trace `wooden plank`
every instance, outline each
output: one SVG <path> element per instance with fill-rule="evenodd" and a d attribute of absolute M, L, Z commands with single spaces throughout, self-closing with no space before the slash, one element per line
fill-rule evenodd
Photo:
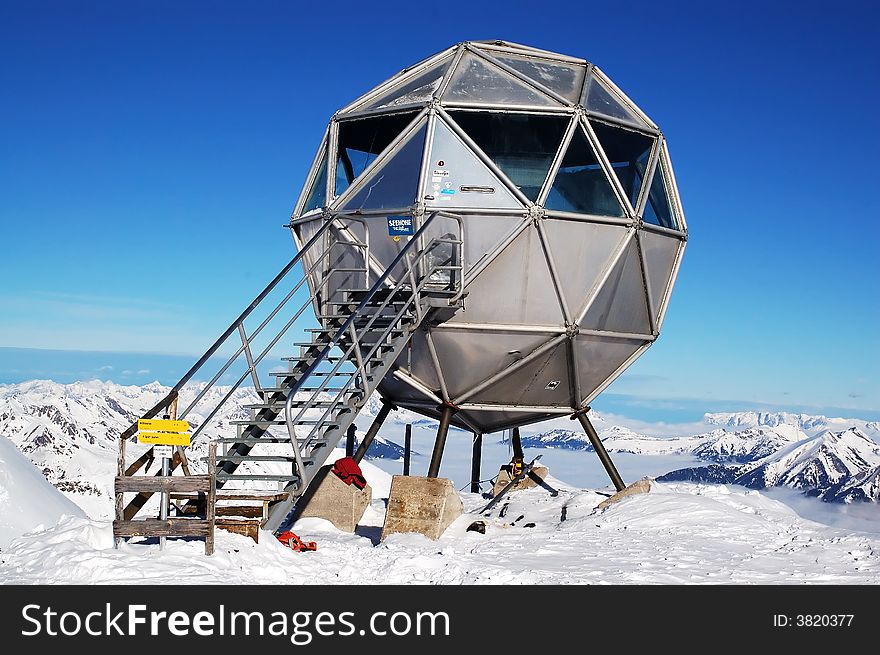
<path fill-rule="evenodd" d="M 209 492 L 211 484 L 211 475 L 197 475 L 195 476 L 179 476 L 175 477 L 151 476 L 117 477 L 115 481 L 115 488 L 117 493 L 131 493 L 148 492 L 152 493 L 177 491 L 182 492 Z"/>
<path fill-rule="evenodd" d="M 156 519 L 148 519 L 132 521 L 113 521 L 114 537 L 135 537 L 139 536 L 154 537 L 183 537 L 187 536 L 198 537 L 205 537 L 210 529 L 210 522 L 206 520 L 173 518 L 164 520 Z"/>
<path fill-rule="evenodd" d="M 245 501 L 276 502 L 286 499 L 289 493 L 283 492 L 273 492 L 255 491 L 251 492 L 247 490 L 230 491 L 218 490 L 216 496 L 217 501 L 230 501 L 234 500 Z M 192 493 L 176 493 L 171 496 L 179 500 L 192 500 L 198 498 L 198 494 Z"/>
<path fill-rule="evenodd" d="M 243 505 L 237 506 L 221 506 L 216 508 L 216 516 L 230 517 L 235 516 L 241 517 L 256 518 L 263 519 L 264 510 L 262 506 Z"/>
<path fill-rule="evenodd" d="M 140 492 L 125 508 L 123 518 L 125 520 L 131 520 L 149 500 L 153 494 L 152 492 Z M 180 457 L 175 453 L 170 464 L 170 474 L 182 463 Z M 160 477 L 161 469 L 154 475 Z"/>
<path fill-rule="evenodd" d="M 118 446 L 117 475 L 122 477 L 125 473 L 125 460 L 126 440 L 120 440 Z M 115 520 L 122 520 L 124 511 L 124 498 L 122 493 L 116 491 L 115 498 Z M 120 540 L 115 538 L 114 543 L 115 547 L 118 548 L 120 544 Z"/>
<path fill-rule="evenodd" d="M 216 528 L 220 529 L 252 538 L 257 543 L 259 544 L 260 522 L 251 520 L 217 519 L 215 522 Z"/>
<path fill-rule="evenodd" d="M 154 452 L 152 447 L 146 451 L 124 471 L 124 476 L 133 476 L 145 465 L 154 460 Z"/>

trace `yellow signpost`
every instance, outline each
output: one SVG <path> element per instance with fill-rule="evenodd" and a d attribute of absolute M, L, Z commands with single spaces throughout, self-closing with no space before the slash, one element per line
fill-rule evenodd
<path fill-rule="evenodd" d="M 142 443 L 156 445 L 189 446 L 191 442 L 191 435 L 189 431 L 189 425 L 187 421 L 162 419 L 139 419 L 138 424 L 138 441 Z"/>

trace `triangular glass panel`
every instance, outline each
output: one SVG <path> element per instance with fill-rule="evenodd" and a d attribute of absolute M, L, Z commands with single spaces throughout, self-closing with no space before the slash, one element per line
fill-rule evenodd
<path fill-rule="evenodd" d="M 650 326 L 644 282 L 636 240 L 632 239 L 610 273 L 584 317 L 580 322 L 581 327 L 588 329 L 650 335 Z"/>
<path fill-rule="evenodd" d="M 578 313 L 585 305 L 586 301 L 599 283 L 602 273 L 607 270 L 611 260 L 627 237 L 628 228 L 617 225 L 608 225 L 576 220 L 545 219 L 542 224 L 558 275 L 567 306 L 571 312 Z"/>
<path fill-rule="evenodd" d="M 520 234 L 478 275 L 468 283 L 467 288 L 473 297 L 483 299 L 479 302 L 470 303 L 447 322 L 450 326 L 455 323 L 497 323 L 499 317 L 504 317 L 504 322 L 513 325 L 528 325 L 564 327 L 565 323 L 540 240 L 535 227 L 531 225 Z"/>
<path fill-rule="evenodd" d="M 544 59 L 497 53 L 492 52 L 492 56 L 533 80 L 539 83 L 575 104 L 579 101 L 586 72 L 585 66 L 577 64 L 572 64 Z"/>
<path fill-rule="evenodd" d="M 588 214 L 621 217 L 626 214 L 581 127 L 577 126 L 544 204 L 546 209 Z"/>
<path fill-rule="evenodd" d="M 388 209 L 405 208 L 411 206 L 416 200 L 427 126 L 423 125 L 415 131 L 395 154 L 370 175 L 370 177 L 358 183 L 359 189 L 342 207 L 343 212 L 361 209 Z"/>
<path fill-rule="evenodd" d="M 641 249 L 645 264 L 645 270 L 649 281 L 651 306 L 654 317 L 659 317 L 679 249 L 682 241 L 676 237 L 654 233 L 643 229 L 639 234 Z"/>
<path fill-rule="evenodd" d="M 500 105 L 543 106 L 562 106 L 545 94 L 535 90 L 496 66 L 467 51 L 457 66 L 450 83 L 443 96 L 443 101 L 459 103 L 484 103 Z"/>
<path fill-rule="evenodd" d="M 447 328 L 431 330 L 432 336 L 450 396 L 454 398 L 518 360 L 524 357 L 550 338 L 547 334 L 524 332 L 512 333 L 446 329 Z M 466 369 L 458 368 L 462 362 L 466 362 Z"/>
<path fill-rule="evenodd" d="M 357 111 L 382 108 L 391 108 L 418 103 L 427 103 L 434 95 L 441 86 L 444 76 L 452 57 L 450 56 L 440 61 L 424 72 L 406 78 L 378 98 L 363 107 L 358 107 Z"/>
<path fill-rule="evenodd" d="M 478 157 L 443 121 L 438 119 L 435 124 L 428 170 L 425 179 L 425 185 L 422 195 L 427 204 L 471 208 L 523 209 L 523 205 L 508 189 L 505 185 Z"/>
<path fill-rule="evenodd" d="M 675 219 L 665 181 L 665 167 L 662 156 L 655 169 L 643 215 L 643 219 L 645 222 L 672 229 L 678 229 Z"/>
<path fill-rule="evenodd" d="M 646 123 L 624 104 L 623 100 L 617 97 L 615 93 L 597 76 L 593 74 L 588 93 L 586 110 L 621 120 L 627 121 L 643 127 L 647 127 Z"/>
<path fill-rule="evenodd" d="M 321 159 L 316 176 L 301 214 L 304 214 L 312 210 L 326 206 L 327 167 L 326 146 L 323 145 Z"/>
<path fill-rule="evenodd" d="M 341 195 L 386 148 L 393 140 L 399 136 L 415 117 L 416 112 L 404 112 L 361 119 L 341 120 L 339 124 L 335 187 L 335 196 Z"/>
<path fill-rule="evenodd" d="M 512 372 L 484 390 L 468 399 L 468 402 L 485 403 L 503 403 L 509 405 L 521 405 L 571 407 L 572 397 L 568 343 L 562 342 L 531 362 Z"/>
<path fill-rule="evenodd" d="M 533 201 L 537 199 L 562 140 L 569 121 L 567 117 L 530 114 L 476 112 L 452 112 L 453 118 L 479 147 L 520 190 L 526 197 Z"/>
<path fill-rule="evenodd" d="M 574 338 L 574 351 L 579 387 L 583 398 L 579 399 L 582 403 L 601 386 L 646 342 L 641 340 L 609 338 L 581 334 Z"/>
<path fill-rule="evenodd" d="M 589 121 L 598 139 L 599 143 L 606 155 L 632 206 L 636 206 L 648 161 L 655 139 L 649 136 L 630 130 L 617 127 L 598 121 Z"/>

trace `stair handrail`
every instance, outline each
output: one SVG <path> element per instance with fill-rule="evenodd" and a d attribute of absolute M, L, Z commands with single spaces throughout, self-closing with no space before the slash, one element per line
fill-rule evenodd
<path fill-rule="evenodd" d="M 337 330 L 334 336 L 296 382 L 289 390 L 285 405 L 285 421 L 298 465 L 302 462 L 295 427 L 296 422 L 292 414 L 292 407 L 296 394 L 303 385 L 329 356 L 333 348 L 337 346 L 365 307 L 367 307 L 377 293 L 384 288 L 391 273 L 410 253 L 417 245 L 439 212 L 432 212 L 371 287 L 356 307 Z M 423 249 L 417 256 L 417 261 L 434 246 L 433 240 L 429 247 Z M 329 375 L 313 395 L 317 396 L 322 387 L 326 386 L 329 380 Z M 298 412 L 297 419 L 309 408 L 308 403 Z M 333 372 L 340 368 L 342 360 L 334 367 Z M 375 312 L 369 324 L 374 321 L 379 314 Z M 459 239 L 456 243 L 461 247 L 464 239 Z M 399 287 L 403 280 L 403 275 L 395 288 Z M 462 232 L 462 222 L 458 219 L 459 228 Z M 438 242 L 448 242 L 451 240 L 439 239 Z M 414 298 L 418 290 L 413 289 Z M 387 306 L 388 299 L 382 306 Z M 358 347 L 355 342 L 351 347 Z M 461 282 L 459 277 L 457 284 Z"/>
<path fill-rule="evenodd" d="M 429 285 L 429 280 L 432 273 L 438 270 L 462 270 L 462 265 L 434 265 L 420 280 L 404 306 L 400 309 L 366 355 L 367 361 L 375 354 L 389 333 L 411 306 L 418 301 L 422 290 Z M 301 442 L 306 443 L 310 442 L 321 423 L 326 420 L 352 384 L 353 376 L 336 393 L 329 406 Z M 328 384 L 330 379 L 350 356 L 352 350 L 359 351 L 359 343 L 356 337 L 344 351 L 340 359 L 316 389 L 310 400 L 312 403 Z M 362 332 L 368 332 L 375 320 L 381 315 L 381 311 L 387 307 L 391 300 L 404 285 L 408 271 L 405 271 L 388 296 L 378 308 L 372 308 L 370 319 L 361 329 Z M 432 240 L 427 247 L 417 253 L 415 258 L 410 264 L 410 270 L 416 267 L 437 245 L 445 243 L 462 246 L 462 241 L 440 237 Z M 313 405 L 307 401 L 291 421 L 294 426 Z M 364 379 L 364 393 L 369 394 L 369 383 Z M 359 310 L 353 312 L 358 315 Z"/>
<path fill-rule="evenodd" d="M 168 392 L 165 396 L 152 407 L 143 413 L 140 419 L 149 419 L 155 417 L 160 411 L 169 407 L 178 397 L 181 390 L 202 368 L 263 301 L 300 262 L 315 244 L 319 242 L 334 225 L 334 219 L 327 219 L 324 223 L 296 254 L 240 314 Z M 219 377 L 248 347 L 249 341 L 244 343 L 228 360 L 211 382 L 207 384 L 197 397 L 198 400 L 215 384 Z M 258 329 L 250 335 L 249 340 L 253 339 L 292 296 L 292 291 L 282 301 Z M 119 435 L 118 440 L 126 440 L 138 431 L 138 422 L 136 421 Z M 337 218 L 363 223 L 366 235 L 367 231 L 366 220 L 355 217 L 346 216 Z M 280 338 L 282 331 L 258 359 L 257 364 Z M 179 416 L 182 420 L 195 405 L 195 400 Z M 212 413 L 211 418 L 228 398 L 230 394 L 220 402 Z M 207 418 L 199 427 L 193 437 L 209 422 Z M 305 275 L 296 288 L 309 276 Z M 284 331 L 290 327 L 289 322 Z M 317 263 L 321 258 L 315 258 Z M 368 258 L 367 252 L 364 259 Z"/>

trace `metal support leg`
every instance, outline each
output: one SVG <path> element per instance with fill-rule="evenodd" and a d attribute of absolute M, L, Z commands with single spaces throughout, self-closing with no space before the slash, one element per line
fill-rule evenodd
<path fill-rule="evenodd" d="M 451 418 L 455 411 L 455 408 L 449 405 L 443 405 L 442 412 L 432 455 L 428 471 L 427 477 L 432 478 L 438 478 L 440 467 Z"/>
<path fill-rule="evenodd" d="M 366 453 L 390 412 L 396 408 L 394 405 L 383 399 L 382 405 L 373 422 L 367 431 L 353 456 L 356 462 L 360 463 Z"/>
<path fill-rule="evenodd" d="M 606 471 L 611 479 L 617 491 L 623 490 L 626 486 L 612 461 L 611 460 L 595 429 L 587 416 L 589 407 L 571 416 L 578 420 L 583 428 Z"/>
<path fill-rule="evenodd" d="M 405 429 L 404 457 L 403 468 L 403 476 L 410 476 L 411 443 L 412 435 L 412 424 L 406 424 Z"/>
<path fill-rule="evenodd" d="M 348 428 L 346 434 L 346 447 L 345 449 L 347 457 L 352 457 L 354 453 L 354 443 L 355 439 L 356 427 L 353 423 Z"/>
<path fill-rule="evenodd" d="M 475 433 L 474 436 L 472 451 L 472 461 L 471 482 L 470 489 L 471 493 L 480 493 L 480 476 L 481 462 L 482 440 L 483 436 L 482 433 Z"/>

